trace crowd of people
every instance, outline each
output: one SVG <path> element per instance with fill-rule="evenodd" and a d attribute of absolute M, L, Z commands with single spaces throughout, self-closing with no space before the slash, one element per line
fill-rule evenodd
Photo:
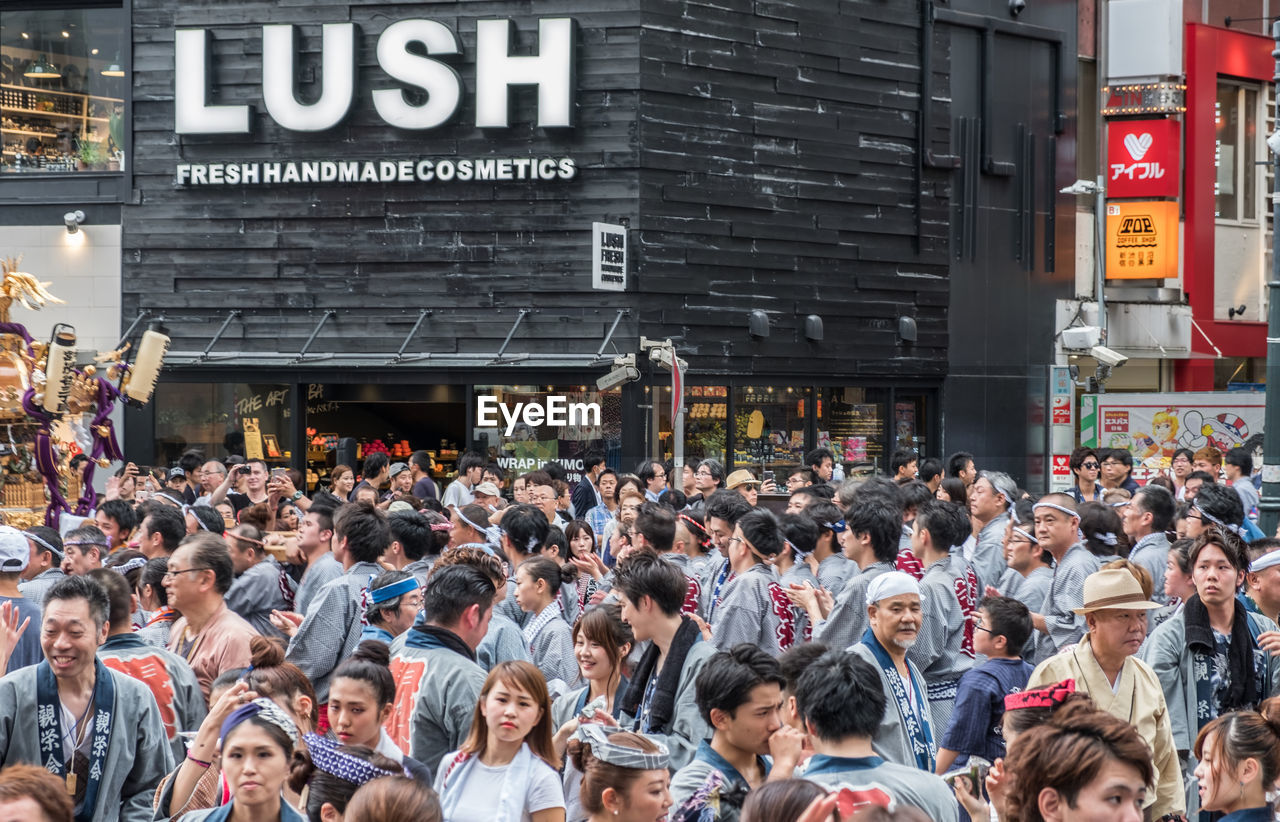
<path fill-rule="evenodd" d="M 516 477 L 476 453 L 461 456 L 456 479 L 440 489 L 425 451 L 394 464 L 382 453 L 332 471 L 326 490 L 304 489 L 301 475 L 248 459 L 207 460 L 194 452 L 160 475 L 128 465 L 113 477 L 93 516 L 55 528 L 0 529 L 0 790 L 0 820 L 102 822 L 154 820 L 334 820 L 785 822 L 840 820 L 1198 820 L 1275 821 L 1280 762 L 1280 545 L 1252 525 L 1251 467 L 1233 453 L 1178 454 L 1173 476 L 1134 483 L 1127 453 L 1081 449 L 1070 459 L 1078 479 L 1069 491 L 1032 498 L 1005 473 L 981 470 L 967 452 L 940 461 L 896 451 L 885 474 L 840 478 L 832 452 L 818 448 L 778 483 L 709 459 L 683 466 L 646 459 L 630 474 L 608 467 L 604 453 L 587 453 L 576 484 L 557 461 Z"/>

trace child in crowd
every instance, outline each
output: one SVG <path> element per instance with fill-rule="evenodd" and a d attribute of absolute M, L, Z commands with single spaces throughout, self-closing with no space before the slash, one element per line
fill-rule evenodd
<path fill-rule="evenodd" d="M 550 700 L 542 675 L 531 663 L 520 661 L 499 663 L 487 676 L 474 712 L 471 731 L 461 748 L 441 759 L 434 786 L 440 796 L 444 818 L 452 822 L 489 822 L 495 820 L 530 822 L 562 822 L 565 817 L 565 806 L 558 767 L 559 763 L 552 741 Z"/>
<path fill-rule="evenodd" d="M 963 674 L 958 684 L 955 707 L 938 755 L 937 774 L 945 773 L 955 764 L 963 765 L 970 756 L 978 756 L 992 762 L 1005 755 L 1005 740 L 1001 734 L 1005 695 L 1024 689 L 1034 667 L 1021 659 L 1020 652 L 1032 631 L 1032 621 L 1027 607 L 1016 599 L 989 595 L 980 602 L 975 624 L 974 651 L 986 657 L 987 661 Z"/>
<path fill-rule="evenodd" d="M 548 557 L 538 556 L 524 561 L 519 567 L 516 577 L 516 601 L 522 611 L 531 615 L 523 629 L 524 638 L 531 658 L 549 684 L 559 680 L 559 686 L 551 685 L 554 690 L 563 691 L 577 679 L 578 669 L 575 659 L 572 631 L 565 618 L 559 595 L 562 585 L 575 579 L 577 571 L 573 565 L 560 566 Z"/>

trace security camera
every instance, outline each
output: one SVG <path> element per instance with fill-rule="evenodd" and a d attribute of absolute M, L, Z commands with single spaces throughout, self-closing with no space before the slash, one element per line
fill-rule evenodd
<path fill-rule="evenodd" d="M 1026 0 L 1009 0 L 1009 11 L 1012 16 L 1017 17 L 1021 12 L 1025 10 L 1026 4 Z"/>
<path fill-rule="evenodd" d="M 68 234 L 75 234 L 80 230 L 80 226 L 84 221 L 86 217 L 85 213 L 81 210 L 64 213 L 64 221 Z"/>
<path fill-rule="evenodd" d="M 1090 350 L 1090 355 L 1100 363 L 1109 367 L 1119 367 L 1124 365 L 1128 361 L 1127 357 L 1107 347 L 1100 345 L 1095 345 Z"/>
<path fill-rule="evenodd" d="M 617 387 L 626 383 L 638 380 L 640 376 L 639 370 L 633 366 L 622 366 L 612 370 L 597 380 L 597 386 L 599 390 L 604 391 Z"/>
<path fill-rule="evenodd" d="M 1096 195 L 1099 189 L 1096 182 L 1088 180 L 1078 180 L 1070 186 L 1060 189 L 1060 193 L 1079 195 Z"/>
<path fill-rule="evenodd" d="M 1280 155 L 1280 130 L 1277 130 L 1269 135 L 1266 140 L 1268 147 L 1272 152 L 1274 154 Z"/>

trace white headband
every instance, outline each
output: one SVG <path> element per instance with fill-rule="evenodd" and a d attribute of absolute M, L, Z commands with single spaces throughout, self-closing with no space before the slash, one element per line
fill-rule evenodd
<path fill-rule="evenodd" d="M 918 581 L 909 574 L 899 571 L 890 571 L 876 577 L 868 586 L 866 597 L 866 602 L 873 603 L 892 597 L 907 594 L 915 594 L 924 599 Z"/>
<path fill-rule="evenodd" d="M 1264 554 L 1254 561 L 1249 567 L 1250 573 L 1256 573 L 1271 567 L 1280 566 L 1280 550 L 1273 550 Z"/>
<path fill-rule="evenodd" d="M 1022 528 L 1014 527 L 1013 532 L 1022 536 L 1032 544 L 1038 544 L 1038 540 L 1033 534 Z"/>
<path fill-rule="evenodd" d="M 1033 512 L 1041 508 L 1049 508 L 1063 513 L 1072 518 L 1079 518 L 1079 513 L 1068 508 L 1055 503 L 1039 501 L 1033 505 Z"/>

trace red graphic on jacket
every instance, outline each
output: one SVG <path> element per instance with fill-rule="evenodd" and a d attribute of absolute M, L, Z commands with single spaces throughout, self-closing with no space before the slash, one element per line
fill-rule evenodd
<path fill-rule="evenodd" d="M 777 582 L 770 582 L 768 587 L 771 609 L 779 621 L 776 638 L 781 651 L 787 651 L 795 642 L 796 617 L 790 600 Z"/>
<path fill-rule="evenodd" d="M 954 587 L 956 596 L 964 617 L 964 634 L 961 647 L 962 652 L 972 659 L 975 655 L 973 641 L 975 629 L 975 623 L 971 617 L 977 611 L 978 595 L 978 584 L 976 575 L 972 568 L 968 567 L 963 577 L 959 577 L 954 580 Z"/>
<path fill-rule="evenodd" d="M 384 727 L 393 742 L 402 750 L 408 751 L 410 747 L 411 723 L 421 689 L 426 665 L 425 660 L 417 660 L 396 656 L 390 662 L 390 670 L 396 686 L 393 710 Z"/>
<path fill-rule="evenodd" d="M 105 666 L 144 683 L 152 693 L 158 706 L 168 740 L 173 741 L 176 737 L 178 731 L 175 705 L 176 695 L 172 679 L 165 665 L 163 657 L 156 655 L 147 655 L 128 658 L 105 656 L 101 658 Z"/>

